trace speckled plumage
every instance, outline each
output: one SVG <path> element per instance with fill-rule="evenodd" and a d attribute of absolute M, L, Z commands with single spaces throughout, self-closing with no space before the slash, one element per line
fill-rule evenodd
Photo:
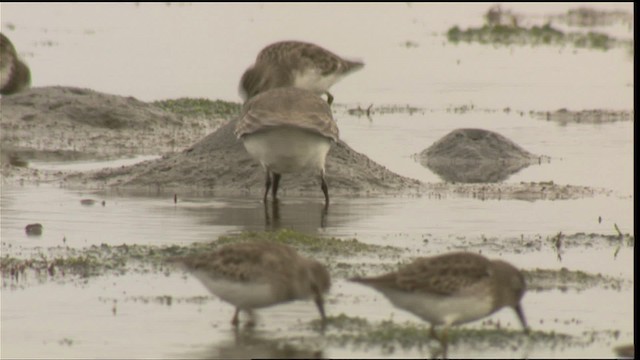
<path fill-rule="evenodd" d="M 330 276 L 325 267 L 315 260 L 301 256 L 292 248 L 286 245 L 274 242 L 259 241 L 257 242 L 245 242 L 226 245 L 211 252 L 189 256 L 178 260 L 184 267 L 195 276 L 215 295 L 237 307 L 232 323 L 238 325 L 238 314 L 240 310 L 247 311 L 251 316 L 254 309 L 300 299 L 313 298 L 324 320 L 323 294 L 330 289 Z"/>
<path fill-rule="evenodd" d="M 30 70 L 26 64 L 19 59 L 16 51 L 12 43 L 4 34 L 0 33 L 0 94 L 5 95 L 13 94 L 23 90 L 30 86 L 31 78 Z"/>
<path fill-rule="evenodd" d="M 282 64 L 293 70 L 299 70 L 307 68 L 318 68 L 321 75 L 338 74 L 344 74 L 361 68 L 365 65 L 362 62 L 346 60 L 328 50 L 311 43 L 296 41 L 281 41 L 269 45 L 260 51 L 256 59 L 256 63 L 268 62 Z"/>
<path fill-rule="evenodd" d="M 329 105 L 311 91 L 293 87 L 284 87 L 269 90 L 259 94 L 246 102 L 236 126 L 235 134 L 243 143 L 250 155 L 264 167 L 266 173 L 265 192 L 262 200 L 266 201 L 269 190 L 272 189 L 272 198 L 276 199 L 279 181 L 282 173 L 296 173 L 311 169 L 319 172 L 322 190 L 325 197 L 325 205 L 329 204 L 328 186 L 324 177 L 326 157 L 332 143 L 338 141 L 339 133 L 337 125 L 333 118 Z"/>
<path fill-rule="evenodd" d="M 288 126 L 301 128 L 331 139 L 336 142 L 340 134 L 336 123 L 333 118 L 330 107 L 320 98 L 306 90 L 288 87 L 275 89 L 262 93 L 246 102 L 243 108 L 242 113 L 236 127 L 235 133 L 238 138 L 258 132 L 281 126 Z"/>
<path fill-rule="evenodd" d="M 244 99 L 247 100 L 258 94 L 273 88 L 292 86 L 309 90 L 320 95 L 326 92 L 330 104 L 333 98 L 328 91 L 332 85 L 348 74 L 362 68 L 364 64 L 358 61 L 346 60 L 323 48 L 311 43 L 296 41 L 281 41 L 269 45 L 260 51 L 253 66 L 247 69 L 240 80 L 240 91 Z"/>
<path fill-rule="evenodd" d="M 444 325 L 443 335 L 440 339 L 446 354 L 447 343 L 446 336 L 448 327 L 480 319 L 493 313 L 506 306 L 514 309 L 525 331 L 528 331 L 525 318 L 521 308 L 520 302 L 526 290 L 525 280 L 520 271 L 504 261 L 487 259 L 483 256 L 469 252 L 454 252 L 438 256 L 418 258 L 394 272 L 375 277 L 364 278 L 358 277 L 350 280 L 370 286 L 384 294 L 394 305 L 410 312 L 431 323 L 432 327 L 438 325 Z"/>

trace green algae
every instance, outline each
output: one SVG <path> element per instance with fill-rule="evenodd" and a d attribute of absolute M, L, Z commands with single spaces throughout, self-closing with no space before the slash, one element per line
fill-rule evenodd
<path fill-rule="evenodd" d="M 572 290 L 581 291 L 598 286 L 605 289 L 620 290 L 627 283 L 621 279 L 599 274 L 593 274 L 580 271 L 573 271 L 564 267 L 558 270 L 544 269 L 525 270 L 523 272 L 527 285 L 528 291 L 540 292 L 541 291 L 549 291 L 554 289 L 558 289 L 562 291 Z"/>
<path fill-rule="evenodd" d="M 119 245 L 115 246 L 103 244 L 80 249 L 65 247 L 56 247 L 40 250 L 26 259 L 7 255 L 0 257 L 0 272 L 4 280 L 10 279 L 16 284 L 27 278 L 29 273 L 34 273 L 40 282 L 50 280 L 64 280 L 71 276 L 86 278 L 107 274 L 144 273 L 152 272 L 169 273 L 175 269 L 175 260 L 187 256 L 215 250 L 220 246 L 227 244 L 248 241 L 274 241 L 292 246 L 305 255 L 315 257 L 327 265 L 332 276 L 336 278 L 347 278 L 358 275 L 364 276 L 394 271 L 401 265 L 411 261 L 408 250 L 396 247 L 367 244 L 355 239 L 341 239 L 309 235 L 288 229 L 283 229 L 276 231 L 250 231 L 221 236 L 215 241 L 185 245 Z M 620 291 L 624 287 L 628 286 L 629 282 L 619 278 L 561 268 L 559 269 L 524 269 L 523 273 L 527 282 L 528 290 L 535 292 L 558 290 L 563 291 L 581 291 L 596 287 Z M 586 234 L 580 233 L 572 235 L 563 235 L 561 247 L 590 246 L 592 241 L 633 246 L 634 238 L 630 236 Z M 527 249 L 539 250 L 545 241 L 543 237 L 539 238 L 531 247 L 521 243 L 526 239 L 510 245 Z M 464 247 L 472 248 L 474 244 L 468 244 Z"/>
<path fill-rule="evenodd" d="M 289 245 L 305 253 L 309 253 L 331 259 L 337 256 L 352 256 L 357 254 L 398 255 L 402 250 L 392 246 L 382 246 L 366 244 L 354 239 L 328 238 L 308 235 L 287 229 L 270 232 L 246 232 L 223 236 L 213 242 L 197 243 L 184 246 L 178 245 L 161 246 L 128 244 L 114 246 L 105 244 L 91 246 L 87 248 L 77 249 L 66 247 L 56 247 L 34 254 L 29 258 L 19 258 L 7 255 L 0 257 L 0 272 L 4 278 L 10 278 L 17 282 L 25 277 L 26 271 L 32 271 L 42 275 L 40 279 L 63 277 L 67 275 L 75 275 L 83 278 L 100 275 L 108 272 L 123 273 L 130 271 L 146 272 L 151 271 L 165 271 L 167 267 L 172 267 L 175 259 L 212 250 L 226 244 L 247 241 L 273 241 Z"/>
<path fill-rule="evenodd" d="M 353 317 L 343 314 L 335 316 L 329 316 L 326 323 L 324 336 L 330 344 L 342 347 L 350 346 L 360 348 L 379 347 L 384 354 L 393 353 L 398 347 L 404 350 L 419 349 L 426 347 L 438 348 L 440 344 L 430 335 L 430 325 L 426 323 L 408 321 L 400 323 L 389 320 L 385 320 L 378 322 L 372 322 L 360 317 Z M 494 324 L 480 328 L 473 328 L 462 326 L 454 326 L 448 330 L 448 340 L 451 345 L 475 348 L 482 348 L 493 347 L 518 349 L 528 344 L 551 347 L 564 346 L 568 344 L 583 344 L 593 337 L 592 334 L 581 338 L 561 333 L 544 331 L 532 329 L 528 336 L 521 329 L 506 329 Z M 316 319 L 309 324 L 313 330 L 322 330 L 322 320 Z M 442 329 L 436 328 L 437 333 Z"/>
<path fill-rule="evenodd" d="M 220 100 L 211 100 L 203 98 L 179 98 L 151 102 L 155 105 L 174 114 L 189 117 L 217 117 L 230 118 L 236 116 L 240 113 L 241 105 L 242 104 Z"/>
<path fill-rule="evenodd" d="M 144 296 L 141 295 L 137 296 L 127 296 L 122 299 L 111 297 L 99 297 L 98 300 L 104 303 L 116 303 L 120 301 L 126 303 L 131 303 L 153 304 L 167 306 L 171 306 L 174 304 L 194 304 L 199 305 L 204 304 L 211 300 L 212 296 L 194 296 L 186 297 L 167 295 Z"/>
<path fill-rule="evenodd" d="M 329 238 L 309 235 L 292 230 L 286 229 L 281 229 L 277 231 L 257 232 L 245 232 L 238 234 L 222 236 L 216 241 L 221 244 L 232 243 L 242 241 L 273 241 L 292 246 L 297 249 L 310 253 L 321 253 L 325 255 L 342 256 L 353 255 L 363 253 L 377 253 L 382 252 L 396 254 L 400 252 L 399 248 L 391 246 L 382 246 L 363 243 L 354 238 L 350 239 L 340 239 L 333 237 Z"/>
<path fill-rule="evenodd" d="M 577 48 L 583 48 L 603 50 L 608 50 L 615 47 L 624 46 L 633 46 L 633 44 L 627 40 L 620 40 L 603 33 L 591 31 L 586 33 L 574 32 L 565 33 L 548 23 L 542 26 L 533 26 L 529 28 L 516 25 L 485 25 L 481 27 L 475 28 L 462 29 L 456 25 L 450 28 L 447 32 L 447 38 L 449 42 L 456 44 L 461 42 L 500 45 L 530 45 L 534 46 L 543 45 L 555 45 L 560 46 L 571 45 Z"/>

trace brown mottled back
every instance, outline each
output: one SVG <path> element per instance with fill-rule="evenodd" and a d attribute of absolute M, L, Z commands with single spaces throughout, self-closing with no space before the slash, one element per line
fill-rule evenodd
<path fill-rule="evenodd" d="M 235 134 L 239 138 L 244 135 L 266 130 L 270 128 L 282 126 L 289 126 L 308 130 L 337 141 L 339 134 L 337 125 L 333 118 L 329 105 L 321 98 L 310 91 L 291 87 L 272 89 L 257 95 L 245 103 L 242 113 L 236 127 Z"/>
<path fill-rule="evenodd" d="M 280 41 L 267 46 L 259 53 L 256 59 L 256 63 L 260 63 L 265 62 L 281 64 L 290 69 L 298 70 L 315 67 L 319 69 L 322 75 L 326 75 L 334 73 L 338 74 L 342 74 L 362 68 L 365 65 L 361 62 L 345 60 L 331 52 L 321 47 L 311 43 L 295 41 Z"/>
<path fill-rule="evenodd" d="M 5 95 L 13 94 L 23 90 L 29 87 L 31 83 L 31 74 L 27 65 L 18 58 L 18 55 L 12 43 L 4 34 L 0 33 L 0 94 Z"/>
<path fill-rule="evenodd" d="M 182 259 L 182 263 L 191 271 L 202 271 L 207 273 L 212 277 L 226 278 L 230 280 L 244 282 L 255 281 L 266 276 L 264 269 L 271 269 L 273 274 L 290 272 L 295 268 L 292 263 L 296 261 L 298 255 L 293 249 L 285 245 L 271 242 L 247 242 L 228 245 L 222 247 L 216 251 Z M 290 260 L 283 263 L 282 258 Z"/>
<path fill-rule="evenodd" d="M 393 289 L 410 292 L 424 292 L 443 295 L 449 295 L 454 294 L 489 277 L 491 261 L 478 254 L 466 252 L 457 252 L 439 256 L 418 258 L 411 263 L 394 272 L 373 278 L 361 278 L 356 280 L 376 287 Z"/>

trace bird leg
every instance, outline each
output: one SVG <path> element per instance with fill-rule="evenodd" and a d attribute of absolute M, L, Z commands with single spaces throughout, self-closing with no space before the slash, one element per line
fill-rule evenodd
<path fill-rule="evenodd" d="M 239 316 L 240 308 L 236 308 L 235 311 L 234 315 L 232 319 L 231 324 L 236 328 L 238 327 L 239 323 Z"/>
<path fill-rule="evenodd" d="M 442 331 L 440 336 L 437 335 L 434 325 L 432 324 L 430 328 L 430 336 L 439 342 L 441 346 L 440 352 L 442 353 L 442 357 L 445 359 L 447 358 L 448 346 L 448 326 L 445 325 Z"/>
<path fill-rule="evenodd" d="M 514 307 L 514 311 L 515 311 L 520 321 L 523 328 L 525 334 L 528 335 L 529 335 L 529 329 L 527 325 L 526 319 L 524 315 L 524 313 L 520 304 L 518 304 L 518 305 Z"/>
<path fill-rule="evenodd" d="M 277 193 L 281 176 L 282 175 L 274 172 L 273 175 L 273 180 L 272 195 L 272 199 L 275 203 L 277 200 Z"/>
<path fill-rule="evenodd" d="M 325 206 L 328 206 L 329 204 L 329 199 L 328 188 L 324 175 L 324 168 L 321 172 L 321 188 L 324 194 L 325 198 Z"/>
<path fill-rule="evenodd" d="M 249 309 L 250 310 L 245 310 L 248 312 L 249 316 L 249 321 L 247 321 L 246 326 L 248 328 L 254 328 L 256 325 L 257 321 L 256 316 L 254 311 Z"/>
<path fill-rule="evenodd" d="M 271 177 L 271 171 L 267 169 L 266 169 L 265 188 L 265 190 L 263 198 L 264 203 L 266 203 L 268 194 L 271 187 L 271 182 L 272 184 Z"/>
<path fill-rule="evenodd" d="M 317 307 L 321 317 L 321 332 L 324 333 L 327 324 L 327 320 L 324 307 L 324 301 L 322 293 L 318 288 L 317 286 L 313 285 L 312 286 L 312 290 L 315 296 L 314 297 L 314 301 Z"/>

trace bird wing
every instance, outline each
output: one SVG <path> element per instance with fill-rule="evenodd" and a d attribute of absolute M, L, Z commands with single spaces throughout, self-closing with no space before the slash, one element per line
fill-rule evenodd
<path fill-rule="evenodd" d="M 284 246 L 273 246 L 273 244 L 266 246 L 262 243 L 236 243 L 238 244 L 227 245 L 212 252 L 191 257 L 184 259 L 183 263 L 189 271 L 196 272 L 206 272 L 210 277 L 222 278 L 237 281 L 242 281 L 251 282 L 261 278 L 267 276 L 267 272 L 272 275 L 287 272 L 290 267 L 284 265 L 291 265 L 291 262 L 283 262 L 281 258 L 295 259 L 295 253 L 290 249 Z"/>
<path fill-rule="evenodd" d="M 277 88 L 259 94 L 248 101 L 245 105 L 235 130 L 235 134 L 239 138 L 246 134 L 264 130 L 277 126 L 291 126 L 313 131 L 337 141 L 339 134 L 337 125 L 332 116 L 331 110 L 323 99 L 307 90 L 292 88 Z"/>
<path fill-rule="evenodd" d="M 440 256 L 418 258 L 411 263 L 402 267 L 397 271 L 371 278 L 356 278 L 352 280 L 378 288 L 394 289 L 398 291 L 413 292 L 422 292 L 443 295 L 452 295 L 470 286 L 486 279 L 490 276 L 489 269 L 490 261 L 482 256 L 470 253 L 453 253 Z"/>
<path fill-rule="evenodd" d="M 397 272 L 396 283 L 398 288 L 407 291 L 425 292 L 443 295 L 452 295 L 488 277 L 490 261 L 482 256 L 469 253 L 465 253 L 463 257 L 458 253 L 454 253 L 440 256 L 425 258 L 419 258 Z"/>

